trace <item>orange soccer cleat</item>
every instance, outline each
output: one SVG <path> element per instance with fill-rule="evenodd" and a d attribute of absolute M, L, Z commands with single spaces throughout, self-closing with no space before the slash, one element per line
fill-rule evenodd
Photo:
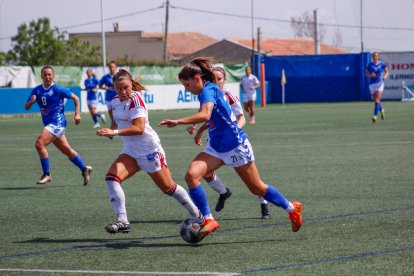
<path fill-rule="evenodd" d="M 211 233 L 219 229 L 219 222 L 213 219 L 205 219 L 201 228 L 199 231 L 199 235 L 200 241 Z"/>
<path fill-rule="evenodd" d="M 302 225 L 302 219 L 301 212 L 303 208 L 302 205 L 302 203 L 298 202 L 292 202 L 293 206 L 295 207 L 295 211 L 289 213 L 289 218 L 291 222 L 292 230 L 294 232 L 298 232 Z"/>

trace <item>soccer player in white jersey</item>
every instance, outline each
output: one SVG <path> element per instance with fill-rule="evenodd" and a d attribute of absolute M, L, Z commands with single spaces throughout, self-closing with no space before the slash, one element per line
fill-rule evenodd
<path fill-rule="evenodd" d="M 141 170 L 147 172 L 159 189 L 166 194 L 175 198 L 179 204 L 184 206 L 192 217 L 200 217 L 200 212 L 194 204 L 185 189 L 173 181 L 167 163 L 164 151 L 161 145 L 159 137 L 149 124 L 147 108 L 140 92 L 146 89 L 138 82 L 134 80 L 128 71 L 122 69 L 113 76 L 114 84 L 117 95 L 111 102 L 114 119 L 113 125 L 109 128 L 104 128 L 96 131 L 96 135 L 109 137 L 121 135 L 124 145 L 122 151 L 112 164 L 106 175 L 106 183 L 110 200 L 112 204 L 117 218 L 117 222 L 109 224 L 105 228 L 108 233 L 116 233 L 120 232 L 127 233 L 131 230 L 127 215 L 124 192 L 121 186 L 122 182 Z"/>
<path fill-rule="evenodd" d="M 260 83 L 256 76 L 253 75 L 250 67 L 246 67 L 245 71 L 246 75 L 242 77 L 241 82 L 242 89 L 243 93 L 243 97 L 244 107 L 250 118 L 249 122 L 250 124 L 254 124 L 256 123 L 255 118 L 255 111 L 254 106 L 256 99 L 256 90 L 260 85 Z"/>
<path fill-rule="evenodd" d="M 372 98 L 374 102 L 374 114 L 372 118 L 372 123 L 376 123 L 379 111 L 383 120 L 385 119 L 385 112 L 381 104 L 381 98 L 384 87 L 384 80 L 388 77 L 389 73 L 388 68 L 387 70 L 386 64 L 379 60 L 379 52 L 374 52 L 372 55 L 373 61 L 368 64 L 366 70 L 365 74 L 369 79 L 369 83 L 370 83 L 369 87 Z"/>
<path fill-rule="evenodd" d="M 237 122 L 237 126 L 242 129 L 246 122 L 242 107 L 241 108 L 240 100 L 235 96 L 231 94 L 229 90 L 224 90 L 224 85 L 226 81 L 226 73 L 224 69 L 220 66 L 216 66 L 213 70 L 216 77 L 216 83 L 220 88 L 223 93 L 224 93 L 229 104 L 232 112 L 232 120 Z M 212 189 L 220 194 L 219 198 L 216 205 L 215 210 L 218 212 L 224 208 L 225 202 L 232 194 L 231 190 L 222 183 L 221 180 L 215 171 L 209 173 L 203 177 L 208 184 Z M 263 219 L 270 219 L 270 212 L 268 202 L 261 196 L 258 197 L 261 209 L 261 215 Z M 201 138 L 203 133 L 207 128 L 207 126 L 203 125 L 199 129 L 194 137 L 195 143 L 201 146 L 202 142 Z M 197 124 L 187 127 L 187 131 L 191 134 L 194 134 Z"/>
<path fill-rule="evenodd" d="M 193 60 L 182 68 L 178 76 L 185 89 L 198 96 L 200 108 L 196 114 L 178 119 L 165 119 L 160 122 L 160 126 L 174 127 L 180 124 L 207 123 L 209 134 L 209 140 L 204 150 L 195 157 L 189 167 L 186 174 L 186 181 L 189 188 L 189 194 L 205 219 L 199 232 L 202 238 L 219 229 L 219 223 L 214 219 L 210 210 L 205 192 L 200 182 L 204 175 L 218 169 L 223 165 L 233 167 L 250 191 L 255 195 L 262 196 L 268 201 L 287 211 L 293 232 L 298 232 L 302 225 L 302 204 L 298 202 L 290 202 L 273 186 L 264 183 L 261 179 L 255 164 L 253 150 L 244 131 L 238 127 L 236 122 L 231 119 L 231 110 L 221 90 L 216 84 L 216 78 L 210 59 L 201 57 Z"/>
<path fill-rule="evenodd" d="M 65 135 L 66 126 L 67 122 L 64 113 L 64 99 L 71 99 L 74 101 L 75 109 L 74 121 L 77 126 L 81 122 L 80 112 L 80 102 L 78 97 L 68 89 L 54 84 L 54 72 L 52 66 L 44 66 L 41 70 L 41 76 L 43 84 L 33 88 L 25 105 L 25 109 L 29 110 L 35 102 L 39 106 L 42 117 L 44 128 L 40 134 L 35 144 L 36 149 L 39 155 L 43 174 L 36 184 L 45 184 L 53 180 L 50 172 L 49 155 L 46 148 L 51 142 L 64 154 L 81 170 L 84 181 L 84 185 L 88 185 L 92 167 L 86 165 L 81 157 L 69 144 Z"/>

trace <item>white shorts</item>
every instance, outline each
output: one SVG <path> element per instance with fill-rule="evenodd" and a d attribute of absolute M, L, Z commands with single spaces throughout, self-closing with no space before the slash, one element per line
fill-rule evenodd
<path fill-rule="evenodd" d="M 377 92 L 378 91 L 382 92 L 384 89 L 384 83 L 382 80 L 381 82 L 375 83 L 369 85 L 370 93 L 373 94 Z"/>
<path fill-rule="evenodd" d="M 106 103 L 108 110 L 108 111 L 112 109 L 111 101 L 107 101 L 104 103 Z"/>
<path fill-rule="evenodd" d="M 246 103 L 251 101 L 255 102 L 256 100 L 256 91 L 250 91 L 246 93 L 243 93 L 243 103 Z"/>
<path fill-rule="evenodd" d="M 53 135 L 58 138 L 65 134 L 65 130 L 66 128 L 62 126 L 59 125 L 49 124 L 44 127 L 44 128 L 50 132 Z"/>
<path fill-rule="evenodd" d="M 253 150 L 249 141 L 245 138 L 244 142 L 235 148 L 227 152 L 222 153 L 218 152 L 211 147 L 209 141 L 203 151 L 204 152 L 217 158 L 222 159 L 226 166 L 233 167 L 239 167 L 246 164 L 254 161 L 254 155 Z"/>
<path fill-rule="evenodd" d="M 144 171 L 148 173 L 154 173 L 161 170 L 163 166 L 167 166 L 167 163 L 164 151 L 162 149 L 153 153 L 147 155 L 141 156 L 134 156 L 134 154 L 127 148 L 123 148 L 121 152 L 121 154 L 125 154 L 135 159 L 139 167 Z"/>
<path fill-rule="evenodd" d="M 96 108 L 98 104 L 98 100 L 96 99 L 94 100 L 87 100 L 87 103 L 88 107 L 92 108 Z"/>

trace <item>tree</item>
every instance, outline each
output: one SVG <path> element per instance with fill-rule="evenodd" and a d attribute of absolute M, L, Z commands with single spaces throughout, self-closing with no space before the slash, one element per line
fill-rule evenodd
<path fill-rule="evenodd" d="M 59 32 L 58 28 L 51 29 L 49 18 L 44 18 L 40 18 L 37 22 L 31 21 L 29 25 L 25 23 L 18 27 L 18 34 L 12 38 L 12 49 L 8 53 L 12 59 L 12 63 L 20 65 L 25 65 L 36 66 L 48 64 L 59 65 L 63 63 L 65 58 L 64 43 L 63 45 L 64 38 L 64 34 Z"/>
<path fill-rule="evenodd" d="M 25 23 L 18 27 L 18 34 L 12 38 L 12 48 L 5 57 L 6 63 L 11 64 L 35 66 L 52 65 L 77 66 L 93 66 L 99 65 L 103 62 L 100 53 L 100 47 L 96 46 L 92 46 L 89 42 L 80 41 L 79 38 L 73 37 L 69 40 L 65 40 L 66 32 L 60 32 L 57 27 L 52 29 L 50 23 L 49 18 L 41 18 L 36 21 L 31 21 L 29 25 Z M 0 60 L 1 63 L 1 55 Z"/>
<path fill-rule="evenodd" d="M 294 31 L 296 37 L 309 37 L 313 38 L 314 36 L 314 22 L 313 13 L 312 16 L 309 12 L 305 12 L 300 16 L 295 17 L 291 17 L 291 21 L 290 24 Z M 318 24 L 319 34 L 318 32 L 319 37 L 318 37 L 320 42 L 322 42 L 324 37 L 325 37 L 326 31 L 326 27 L 322 24 Z"/>

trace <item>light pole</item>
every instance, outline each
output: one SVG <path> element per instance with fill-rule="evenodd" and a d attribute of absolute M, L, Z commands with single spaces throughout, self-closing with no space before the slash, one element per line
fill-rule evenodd
<path fill-rule="evenodd" d="M 103 0 L 100 0 L 101 6 L 101 23 L 102 41 L 102 54 L 103 68 L 103 72 L 105 75 L 106 61 L 106 42 L 105 38 L 104 21 L 104 11 Z"/>

